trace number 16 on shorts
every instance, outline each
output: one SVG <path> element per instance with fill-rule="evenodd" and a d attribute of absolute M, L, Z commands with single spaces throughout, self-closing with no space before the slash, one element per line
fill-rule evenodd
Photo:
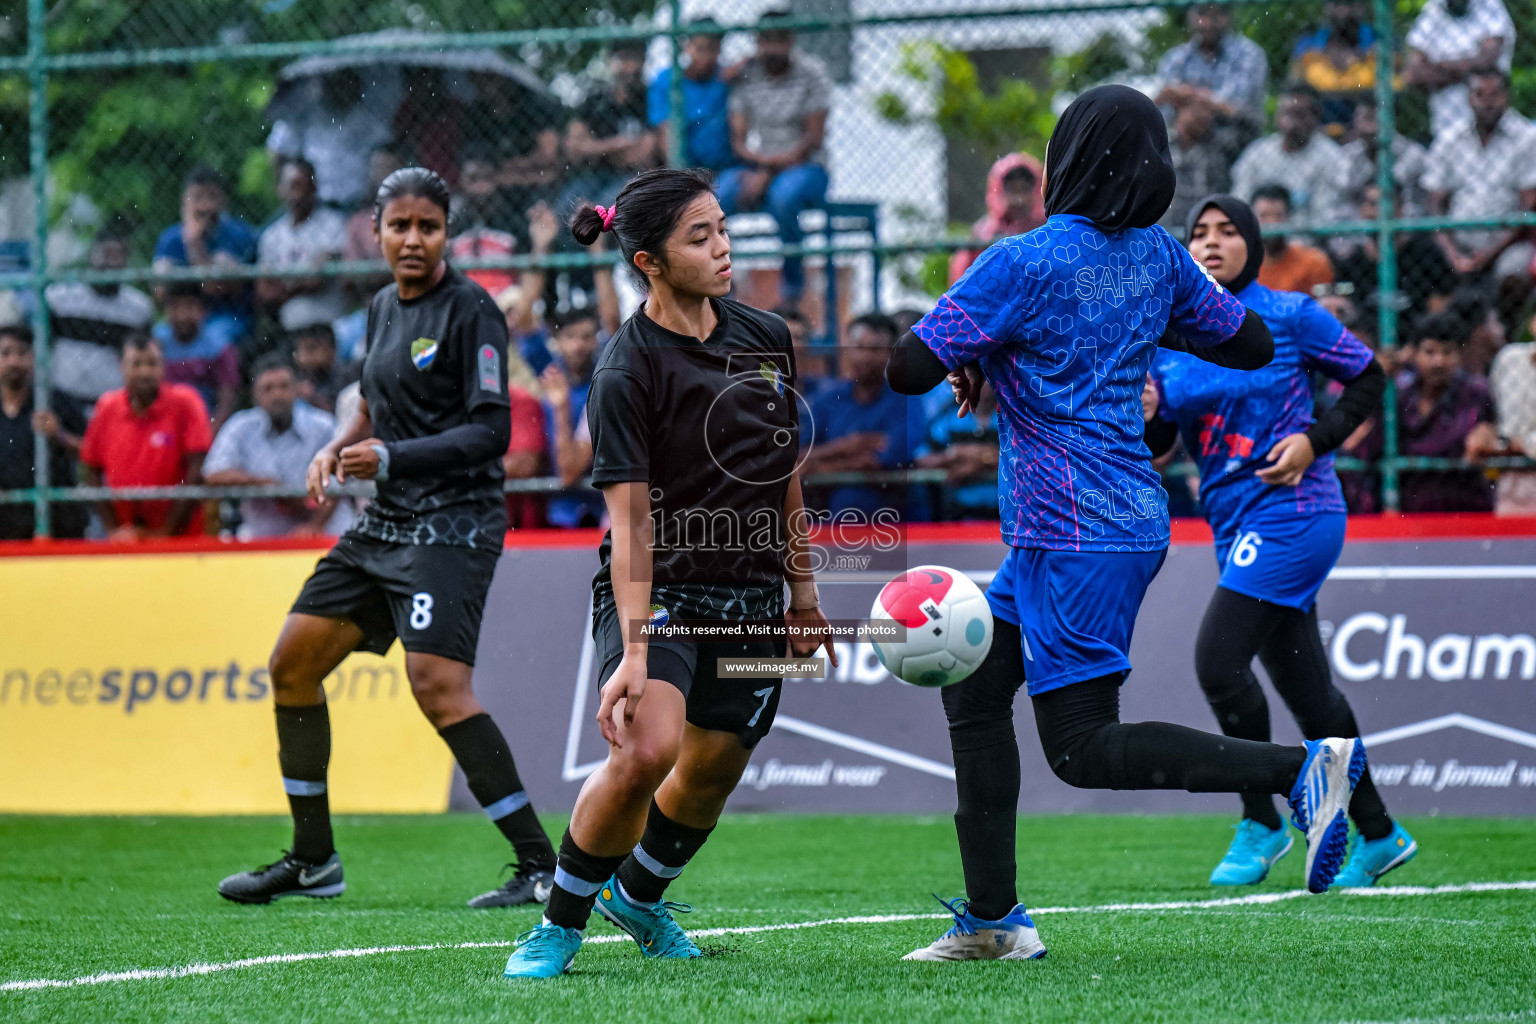
<path fill-rule="evenodd" d="M 1259 551 L 1265 540 L 1255 531 L 1249 531 L 1240 535 L 1228 554 L 1227 565 L 1239 568 L 1245 568 L 1252 565 L 1259 555 Z"/>

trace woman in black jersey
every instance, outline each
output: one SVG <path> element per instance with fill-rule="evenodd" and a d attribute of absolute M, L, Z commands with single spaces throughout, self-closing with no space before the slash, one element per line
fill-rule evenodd
<path fill-rule="evenodd" d="M 482 615 L 506 529 L 502 462 L 511 431 L 506 371 L 507 328 L 488 293 L 444 262 L 450 200 L 447 186 L 437 174 L 414 166 L 394 172 L 381 184 L 374 201 L 375 230 L 395 281 L 378 292 L 370 305 L 359 409 L 309 466 L 308 488 L 318 502 L 331 478 L 375 480 L 378 494 L 317 566 L 286 619 L 270 661 L 282 776 L 294 821 L 294 846 L 278 862 L 225 878 L 219 894 L 240 903 L 268 903 L 281 896 L 334 897 L 345 889 L 341 863 L 333 845 L 326 782 L 331 732 L 322 681 L 354 650 L 384 654 L 398 636 L 405 648 L 407 676 L 419 707 L 450 747 L 474 795 L 514 848 L 519 870 L 504 886 L 469 901 L 471 906 L 506 906 L 544 901 L 553 882 L 554 852 L 528 801 L 505 738 L 472 694 L 471 679 Z"/>
<path fill-rule="evenodd" d="M 600 549 L 601 566 L 594 579 L 593 623 L 602 687 L 598 722 L 610 748 L 607 760 L 584 784 L 559 852 L 554 886 L 542 925 L 520 937 L 504 973 L 511 978 L 561 975 L 576 954 L 592 908 L 634 937 L 646 956 L 684 958 L 701 955 L 668 913 L 684 906 L 663 901 L 663 892 L 704 843 L 759 740 L 768 732 L 779 702 L 781 679 L 731 676 L 722 659 L 781 657 L 784 639 L 754 639 L 747 623 L 786 625 L 797 657 L 832 645 L 808 562 L 798 467 L 799 406 L 792 341 L 782 319 L 724 298 L 730 287 L 730 247 L 723 214 L 705 172 L 662 168 L 642 173 L 625 186 L 611 209 L 584 206 L 572 223 L 573 235 L 585 245 L 610 229 L 649 297 L 608 344 L 595 370 L 586 412 L 594 449 L 592 479 L 602 489 L 613 524 Z M 716 628 L 715 639 L 650 636 L 645 624 Z"/>

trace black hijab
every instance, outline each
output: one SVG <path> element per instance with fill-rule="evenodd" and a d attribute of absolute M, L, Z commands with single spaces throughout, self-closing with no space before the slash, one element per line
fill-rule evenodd
<path fill-rule="evenodd" d="M 1202 199 L 1192 206 L 1186 222 L 1186 240 L 1192 236 L 1193 229 L 1201 216 L 1212 206 L 1221 210 L 1239 231 L 1247 245 L 1247 261 L 1239 275 L 1223 287 L 1235 295 L 1257 279 L 1264 257 L 1264 251 L 1260 225 L 1250 205 L 1237 197 L 1226 194 L 1213 194 Z"/>
<path fill-rule="evenodd" d="M 1084 91 L 1065 109 L 1047 145 L 1045 208 L 1047 215 L 1070 214 L 1088 218 L 1100 230 L 1109 233 L 1153 226 L 1166 212 L 1174 196 L 1175 182 L 1164 115 L 1145 94 L 1123 85 L 1104 85 Z"/>

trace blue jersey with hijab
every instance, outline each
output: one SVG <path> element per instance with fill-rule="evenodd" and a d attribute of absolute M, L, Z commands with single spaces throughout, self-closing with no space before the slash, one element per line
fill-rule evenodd
<path fill-rule="evenodd" d="M 1257 371 L 1238 371 L 1212 365 L 1180 352 L 1160 350 L 1154 363 L 1153 378 L 1160 392 L 1159 416 L 1178 425 L 1186 447 L 1199 466 L 1201 502 L 1217 539 L 1231 535 L 1257 510 L 1300 513 L 1345 512 L 1346 508 L 1331 453 L 1316 458 L 1296 487 L 1265 484 L 1256 474 L 1269 465 L 1267 454 L 1283 437 L 1304 432 L 1314 424 L 1313 370 L 1346 383 L 1361 374 L 1374 356 L 1370 349 L 1311 297 L 1298 293 L 1276 291 L 1252 282 L 1237 297 L 1264 320 L 1274 338 L 1275 354 L 1269 365 Z"/>
<path fill-rule="evenodd" d="M 1082 215 L 1057 214 L 1036 230 L 1000 241 L 988 248 L 912 330 L 950 370 L 977 360 L 998 395 L 999 495 L 1003 539 L 1013 547 L 1066 551 L 1156 552 L 1169 543 L 1166 497 L 1143 439 L 1142 389 L 1164 331 L 1170 324 L 1194 345 L 1213 346 L 1230 339 L 1242 325 L 1246 310 L 1167 232 L 1158 226 L 1103 232 Z"/>

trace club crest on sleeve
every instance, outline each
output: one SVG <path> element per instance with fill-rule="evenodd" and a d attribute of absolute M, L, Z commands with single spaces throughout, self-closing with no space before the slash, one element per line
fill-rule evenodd
<path fill-rule="evenodd" d="M 411 343 L 411 359 L 414 366 L 420 371 L 426 371 L 432 364 L 438 351 L 439 344 L 437 340 L 424 337 L 420 337 Z"/>

